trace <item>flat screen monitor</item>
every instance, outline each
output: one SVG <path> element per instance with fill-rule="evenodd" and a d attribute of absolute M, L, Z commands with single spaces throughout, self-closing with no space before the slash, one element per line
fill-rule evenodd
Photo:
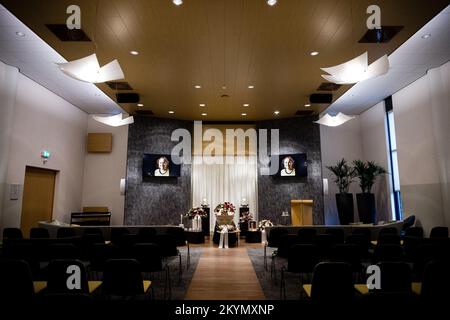
<path fill-rule="evenodd" d="M 181 165 L 174 164 L 170 155 L 164 154 L 144 154 L 143 163 L 143 167 L 142 169 L 144 178 L 149 177 L 180 177 Z"/>
<path fill-rule="evenodd" d="M 282 177 L 290 178 L 291 177 L 307 177 L 307 158 L 305 153 L 300 154 L 285 154 L 279 156 L 279 168 L 277 176 Z"/>

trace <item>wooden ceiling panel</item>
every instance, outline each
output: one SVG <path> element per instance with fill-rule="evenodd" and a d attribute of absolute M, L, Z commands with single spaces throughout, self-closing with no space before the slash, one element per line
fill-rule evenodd
<path fill-rule="evenodd" d="M 357 42 L 366 31 L 366 9 L 372 0 L 280 0 L 272 8 L 262 0 L 185 0 L 181 6 L 176 6 L 169 0 L 78 0 L 82 13 L 82 29 L 95 41 L 90 43 L 62 43 L 44 25 L 48 23 L 64 23 L 67 17 L 66 8 L 74 1 L 66 0 L 4 0 L 6 7 L 68 60 L 77 59 L 96 52 L 102 64 L 118 58 L 125 74 L 125 79 L 141 97 L 141 102 L 158 116 L 186 119 L 227 120 L 255 120 L 271 118 L 275 109 L 280 111 L 280 117 L 291 116 L 308 102 L 309 95 L 316 92 L 322 81 L 320 68 L 335 65 L 351 59 L 368 50 L 370 62 L 384 54 L 392 52 L 447 4 L 445 0 L 424 1 L 396 0 L 381 0 L 376 3 L 382 8 L 382 25 L 402 25 L 406 27 L 390 42 L 383 44 L 363 44 Z M 115 91 L 100 83 L 99 88 L 113 98 Z M 335 100 L 351 86 L 343 86 L 333 93 Z M 313 105 L 311 109 L 320 113 L 327 105 Z M 132 113 L 137 107 L 132 104 L 123 107 Z M 319 56 L 311 57 L 310 51 L 320 51 Z M 130 50 L 140 51 L 138 56 L 129 55 Z M 201 84 L 201 89 L 194 89 L 194 84 Z M 208 112 L 208 117 L 201 117 L 201 112 Z M 167 114 L 170 109 L 176 111 L 174 115 Z M 221 94 L 227 94 L 230 98 L 221 98 Z M 205 103 L 207 107 L 199 107 L 199 103 Z M 250 107 L 243 107 L 242 103 L 249 103 Z M 241 117 L 242 112 L 248 113 L 247 117 Z M 255 89 L 248 89 L 248 85 L 254 85 Z"/>

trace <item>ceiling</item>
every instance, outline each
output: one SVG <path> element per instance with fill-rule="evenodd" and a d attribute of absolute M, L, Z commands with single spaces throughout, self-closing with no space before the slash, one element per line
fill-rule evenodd
<path fill-rule="evenodd" d="M 0 61 L 18 68 L 21 73 L 34 80 L 76 106 L 88 113 L 102 113 L 115 114 L 123 112 L 122 108 L 106 94 L 93 84 L 82 82 L 66 76 L 58 69 L 55 63 L 67 62 L 61 55 L 48 45 L 8 11 L 4 7 L 0 5 Z M 24 36 L 18 36 L 15 32 L 22 32 Z"/>
<path fill-rule="evenodd" d="M 358 83 L 353 86 L 325 110 L 331 114 L 335 114 L 339 112 L 343 112 L 347 114 L 359 114 L 423 76 L 430 69 L 438 67 L 450 60 L 450 5 L 431 20 L 389 56 L 390 68 L 387 74 Z M 423 38 L 424 35 L 431 35 L 427 38 Z"/>
<path fill-rule="evenodd" d="M 132 114 L 136 109 L 151 109 L 156 116 L 184 119 L 227 120 L 256 120 L 274 118 L 273 111 L 280 110 L 279 117 L 292 117 L 297 110 L 307 110 L 308 97 L 324 82 L 320 68 L 340 64 L 368 50 L 370 63 L 386 53 L 390 54 L 445 7 L 450 2 L 442 0 L 391 0 L 377 1 L 382 13 L 382 26 L 405 26 L 390 42 L 381 44 L 357 43 L 366 31 L 366 8 L 374 1 L 330 0 L 279 0 L 275 7 L 268 6 L 264 0 L 185 0 L 182 6 L 176 6 L 169 0 L 117 0 L 77 1 L 82 13 L 81 27 L 94 42 L 61 42 L 44 24 L 65 23 L 67 6 L 75 3 L 71 0 L 8 0 L 0 2 L 67 60 L 74 60 L 96 52 L 102 65 L 117 57 L 133 92 L 139 93 L 144 107 L 138 107 L 134 104 L 120 105 Z M 111 98 L 116 93 L 107 86 L 103 84 L 97 86 Z M 324 111 L 329 105 L 313 105 L 308 108 L 317 113 Z M 344 86 L 333 93 L 335 100 L 351 87 Z M 131 50 L 140 51 L 138 56 L 129 55 Z M 319 56 L 310 56 L 311 51 L 319 51 Z M 193 88 L 198 84 L 202 89 Z M 175 114 L 167 114 L 170 109 Z"/>

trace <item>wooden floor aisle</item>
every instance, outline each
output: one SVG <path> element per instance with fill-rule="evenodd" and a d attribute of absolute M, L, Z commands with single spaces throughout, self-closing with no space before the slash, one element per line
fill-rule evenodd
<path fill-rule="evenodd" d="M 227 249 L 218 249 L 216 245 L 215 247 L 204 247 L 197 267 L 185 298 L 187 300 L 249 300 L 263 300 L 265 297 L 258 280 L 245 246 L 241 246 Z"/>

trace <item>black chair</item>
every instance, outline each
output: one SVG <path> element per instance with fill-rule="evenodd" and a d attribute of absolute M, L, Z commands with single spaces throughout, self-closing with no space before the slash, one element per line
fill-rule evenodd
<path fill-rule="evenodd" d="M 362 265 L 361 261 L 363 257 L 360 249 L 357 245 L 353 244 L 336 244 L 331 251 L 331 255 L 330 260 L 333 262 L 343 262 L 347 263 L 352 267 L 352 271 L 359 276 L 362 274 Z"/>
<path fill-rule="evenodd" d="M 436 260 L 446 260 L 450 259 L 447 245 L 442 244 L 438 244 L 424 243 L 426 244 L 421 244 L 417 246 L 415 255 L 413 263 L 414 263 L 414 273 L 417 278 L 420 279 L 422 278 L 425 267 L 429 262 Z"/>
<path fill-rule="evenodd" d="M 32 243 L 25 239 L 21 240 L 5 240 L 3 244 L 3 255 L 5 259 L 20 260 L 25 261 L 30 269 L 34 280 L 38 280 L 41 276 L 39 259 L 38 252 L 35 247 Z"/>
<path fill-rule="evenodd" d="M 423 228 L 421 227 L 411 227 L 407 229 L 406 228 L 404 235 L 404 237 L 412 237 L 423 238 L 424 234 Z"/>
<path fill-rule="evenodd" d="M 400 236 L 396 234 L 386 233 L 382 234 L 380 234 L 378 238 L 377 245 L 384 244 L 395 244 L 400 245 L 401 241 Z"/>
<path fill-rule="evenodd" d="M 351 266 L 349 264 L 340 262 L 322 262 L 317 264 L 314 270 L 313 274 L 311 292 L 311 300 L 315 303 L 328 305 L 331 303 L 349 304 L 354 299 L 355 291 L 353 284 L 353 278 Z"/>
<path fill-rule="evenodd" d="M 381 245 L 377 245 L 374 251 L 372 259 L 372 264 L 376 264 L 380 262 L 399 262 L 404 261 L 404 252 L 402 246 L 394 244 L 383 244 Z"/>
<path fill-rule="evenodd" d="M 449 234 L 448 227 L 433 227 L 431 230 L 430 234 L 430 238 L 432 239 L 439 238 L 448 238 L 449 236 Z"/>
<path fill-rule="evenodd" d="M 115 245 L 102 243 L 103 244 L 94 244 L 90 247 L 88 251 L 88 255 L 90 263 L 89 266 L 89 270 L 92 274 L 92 278 L 96 279 L 99 275 L 96 273 L 104 271 L 105 262 L 111 259 L 115 259 L 120 258 L 120 252 L 119 248 Z"/>
<path fill-rule="evenodd" d="M 322 254 L 323 254 L 323 258 L 329 258 L 332 247 L 336 244 L 334 235 L 328 234 L 319 234 L 314 237 L 313 242 L 315 244 L 319 247 Z"/>
<path fill-rule="evenodd" d="M 52 260 L 59 259 L 81 259 L 82 255 L 80 249 L 74 245 L 70 243 L 53 243 L 48 245 L 47 250 L 47 256 L 50 261 Z"/>
<path fill-rule="evenodd" d="M 297 233 L 298 239 L 298 243 L 303 244 L 313 244 L 317 233 L 315 229 L 307 228 L 300 228 Z"/>
<path fill-rule="evenodd" d="M 385 228 L 381 228 L 378 233 L 378 239 L 381 236 L 388 234 L 393 235 L 399 235 L 399 233 L 397 229 L 393 227 L 383 227 Z"/>
<path fill-rule="evenodd" d="M 282 235 L 280 238 L 278 249 L 276 251 L 276 255 L 277 257 L 286 258 L 288 257 L 289 250 L 293 245 L 298 244 L 300 243 L 297 235 L 289 234 L 285 234 L 287 235 Z"/>
<path fill-rule="evenodd" d="M 280 239 L 281 236 L 284 235 L 288 234 L 288 230 L 284 228 L 271 228 L 267 238 L 268 242 L 267 246 L 270 247 L 274 248 L 278 248 Z"/>
<path fill-rule="evenodd" d="M 190 248 L 189 244 L 186 239 L 185 232 L 184 234 L 184 229 L 180 227 L 172 227 L 167 229 L 167 234 L 173 235 L 175 238 L 177 247 L 187 246 L 187 251 L 186 266 L 188 270 L 190 266 Z M 230 241 L 232 237 L 230 233 L 229 236 L 229 244 L 231 247 L 231 241 Z M 237 242 L 237 237 L 236 240 Z"/>
<path fill-rule="evenodd" d="M 21 229 L 17 228 L 4 228 L 3 231 L 3 239 L 23 239 L 23 235 Z"/>
<path fill-rule="evenodd" d="M 138 236 L 139 235 L 128 233 L 122 233 L 119 238 L 112 243 L 115 244 L 123 251 L 124 256 L 127 256 L 127 253 L 131 247 L 139 241 Z"/>
<path fill-rule="evenodd" d="M 364 258 L 368 257 L 369 252 L 370 244 L 370 239 L 366 234 L 360 233 L 362 234 L 352 234 L 346 237 L 345 244 L 351 244 L 355 245 L 359 248 L 360 252 L 360 255 Z"/>
<path fill-rule="evenodd" d="M 162 257 L 167 261 L 167 258 L 172 257 L 178 257 L 179 261 L 179 282 L 181 282 L 182 276 L 182 259 L 181 254 L 177 248 L 177 242 L 176 238 L 172 235 L 168 234 L 157 234 L 155 237 L 155 244 L 157 244 L 160 248 Z"/>
<path fill-rule="evenodd" d="M 288 255 L 288 259 L 287 268 L 283 267 L 281 269 L 281 275 L 280 298 L 286 298 L 285 285 L 285 272 L 299 273 L 300 278 L 300 283 L 303 284 L 303 279 L 305 274 L 311 274 L 313 271 L 316 264 L 320 262 L 321 254 L 321 250 L 317 245 L 309 244 L 295 244 L 289 248 Z"/>
<path fill-rule="evenodd" d="M 141 267 L 141 271 L 144 272 L 144 276 L 149 275 L 147 278 L 151 280 L 153 279 L 152 274 L 155 272 L 165 272 L 164 277 L 165 275 L 164 299 L 166 298 L 166 294 L 168 289 L 168 294 L 169 300 L 171 297 L 171 289 L 170 268 L 166 263 L 163 267 L 162 255 L 159 246 L 153 243 L 138 243 L 133 246 L 132 251 L 132 258 L 138 261 Z M 153 287 L 152 285 L 152 296 L 154 296 Z"/>
<path fill-rule="evenodd" d="M 154 242 L 154 239 L 157 233 L 156 229 L 149 227 L 142 227 L 144 228 L 139 228 L 138 235 L 138 241 L 141 243 L 150 243 Z"/>
<path fill-rule="evenodd" d="M 372 289 L 381 292 L 405 292 L 409 293 L 412 292 L 412 274 L 410 266 L 405 262 L 380 262 L 376 265 L 378 265 L 381 273 L 380 278 L 381 285 L 379 289 Z"/>
<path fill-rule="evenodd" d="M 278 249 L 281 236 L 286 235 L 288 234 L 288 230 L 284 228 L 271 228 L 267 235 L 267 242 L 264 246 L 264 266 L 266 270 L 268 269 L 267 258 L 267 247 L 276 248 Z"/>
<path fill-rule="evenodd" d="M 36 228 L 31 228 L 30 231 L 30 239 L 46 239 L 50 238 L 49 231 L 45 228 L 38 227 Z"/>
<path fill-rule="evenodd" d="M 119 245 L 120 241 L 121 238 L 123 234 L 128 234 L 130 233 L 128 229 L 124 227 L 112 227 L 111 230 L 110 239 L 113 244 Z"/>
<path fill-rule="evenodd" d="M 409 236 L 405 236 L 403 240 L 403 246 L 406 260 L 412 262 L 416 261 L 417 250 L 418 246 L 424 244 L 424 238 L 422 237 Z"/>
<path fill-rule="evenodd" d="M 344 243 L 345 239 L 345 234 L 343 229 L 337 228 L 328 228 L 325 232 L 325 234 L 329 234 L 333 236 L 334 237 L 334 241 L 337 245 L 338 244 Z"/>
<path fill-rule="evenodd" d="M 447 304 L 450 299 L 450 272 L 449 274 L 450 266 L 450 262 L 442 260 L 435 260 L 429 262 L 425 267 L 423 276 L 421 292 L 421 296 L 428 302 L 442 302 L 446 300 Z"/>
<path fill-rule="evenodd" d="M 360 235 L 361 234 L 367 237 L 370 243 L 372 235 L 371 229 L 364 227 L 356 227 L 352 230 L 352 234 L 356 234 Z"/>
<path fill-rule="evenodd" d="M 62 227 L 57 229 L 57 238 L 69 238 L 76 237 L 76 232 L 74 228 L 66 227 Z"/>
<path fill-rule="evenodd" d="M 50 261 L 48 267 L 48 275 L 46 293 L 65 293 L 78 294 L 82 293 L 89 294 L 89 289 L 86 269 L 84 265 L 80 260 L 74 259 L 57 259 Z M 79 283 L 73 282 L 68 281 L 71 274 L 76 274 L 80 276 Z M 68 283 L 74 284 L 69 289 Z M 75 265 L 75 268 L 70 269 L 68 268 Z M 78 270 L 74 269 L 78 267 Z M 79 287 L 75 286 L 79 284 Z"/>
<path fill-rule="evenodd" d="M 97 227 L 85 227 L 83 231 L 83 235 L 101 235 L 103 238 L 104 236 L 101 228 Z"/>
<path fill-rule="evenodd" d="M 137 296 L 145 294 L 144 290 L 143 279 L 139 262 L 133 259 L 112 259 L 107 261 L 106 260 L 101 289 L 102 295 L 119 296 L 127 296 L 133 298 Z"/>
<path fill-rule="evenodd" d="M 23 260 L 12 260 L 6 259 L 4 260 L 0 260 L 0 298 L 3 304 L 9 302 L 31 303 L 35 295 L 31 270 L 27 262 Z"/>

